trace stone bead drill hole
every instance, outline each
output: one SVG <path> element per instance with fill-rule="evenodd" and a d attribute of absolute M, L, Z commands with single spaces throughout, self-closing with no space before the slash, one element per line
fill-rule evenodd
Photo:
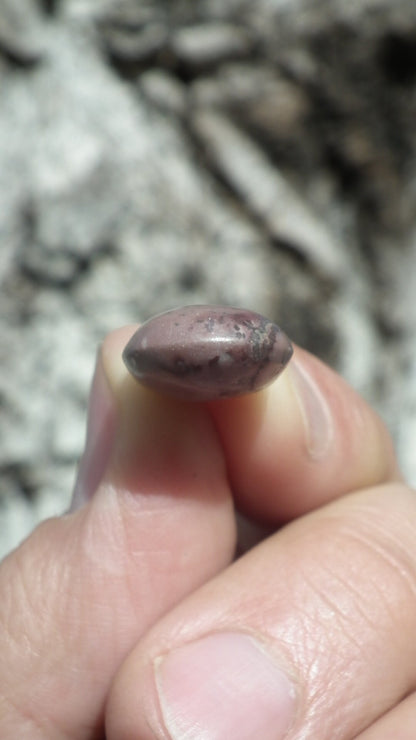
<path fill-rule="evenodd" d="M 287 365 L 293 353 L 292 345 L 284 332 L 274 323 L 260 314 L 246 309 L 215 305 L 192 305 L 168 311 L 151 318 L 136 331 L 124 349 L 123 359 L 130 373 L 145 386 L 180 399 L 196 401 L 202 401 L 233 397 L 260 390 L 274 380 Z"/>

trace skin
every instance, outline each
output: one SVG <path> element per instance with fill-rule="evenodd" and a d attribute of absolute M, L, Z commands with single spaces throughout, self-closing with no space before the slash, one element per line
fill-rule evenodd
<path fill-rule="evenodd" d="M 101 348 L 92 391 L 87 442 L 71 513 L 45 522 L 0 564 L 0 734 L 1 738 L 141 740 L 167 738 L 165 709 L 157 693 L 155 673 L 160 658 L 217 633 L 250 634 L 285 671 L 294 687 L 294 713 L 286 734 L 287 740 L 382 740 L 389 737 L 411 740 L 416 722 L 416 596 L 416 498 L 400 477 L 389 436 L 379 417 L 333 371 L 298 348 L 286 372 L 266 390 L 249 396 L 204 404 L 182 404 L 141 388 L 129 375 L 121 360 L 121 351 L 136 327 L 127 327 L 111 334 Z M 199 688 L 210 675 L 209 659 L 196 667 L 192 685 Z M 245 516 L 238 561 L 233 558 L 238 534 L 234 506 Z"/>

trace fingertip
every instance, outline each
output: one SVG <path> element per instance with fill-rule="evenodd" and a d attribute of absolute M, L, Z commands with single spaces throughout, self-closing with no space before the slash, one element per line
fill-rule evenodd
<path fill-rule="evenodd" d="M 230 480 L 237 503 L 244 513 L 257 519 L 278 523 L 300 515 L 354 489 L 398 478 L 399 474 L 390 436 L 381 419 L 371 408 L 338 374 L 306 351 L 296 346 L 293 358 L 288 367 L 274 383 L 259 393 L 211 404 L 210 408 L 225 450 Z"/>
<path fill-rule="evenodd" d="M 122 354 L 126 344 L 138 328 L 138 324 L 132 324 L 124 326 L 113 331 L 106 335 L 99 349 L 98 357 L 98 361 L 102 366 L 115 395 L 117 395 L 127 380 L 131 381 L 131 387 L 137 389 L 137 385 L 131 377 L 127 370 L 122 358 Z"/>
<path fill-rule="evenodd" d="M 120 350 L 134 330 L 133 326 L 128 326 L 113 332 L 105 338 L 97 353 L 96 362 L 88 400 L 88 409 L 86 435 L 84 450 L 78 468 L 70 508 L 70 512 L 76 511 L 91 499 L 98 488 L 111 458 L 116 438 L 118 424 L 122 409 L 123 399 L 126 395 L 125 384 L 129 384 L 128 375 L 120 359 L 121 355 Z"/>

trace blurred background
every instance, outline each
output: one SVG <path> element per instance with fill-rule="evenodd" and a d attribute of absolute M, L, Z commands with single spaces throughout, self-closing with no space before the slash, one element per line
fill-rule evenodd
<path fill-rule="evenodd" d="M 10 550 L 41 518 L 62 512 L 68 504 L 85 433 L 86 401 L 97 347 L 108 331 L 184 303 L 223 303 L 251 308 L 272 317 L 295 340 L 331 364 L 380 411 L 392 432 L 406 476 L 416 484 L 416 2 L 405 0 L 173 0 L 0 0 L 0 555 Z"/>

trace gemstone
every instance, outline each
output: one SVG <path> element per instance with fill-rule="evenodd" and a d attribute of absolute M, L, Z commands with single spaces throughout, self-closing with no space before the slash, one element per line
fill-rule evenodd
<path fill-rule="evenodd" d="M 232 397 L 258 391 L 275 379 L 288 363 L 293 353 L 292 345 L 284 332 L 274 323 L 260 314 L 245 309 L 216 305 L 191 305 L 165 312 L 150 319 L 137 330 L 124 349 L 123 359 L 130 373 L 144 385 L 158 391 L 184 400 L 203 401 Z"/>

